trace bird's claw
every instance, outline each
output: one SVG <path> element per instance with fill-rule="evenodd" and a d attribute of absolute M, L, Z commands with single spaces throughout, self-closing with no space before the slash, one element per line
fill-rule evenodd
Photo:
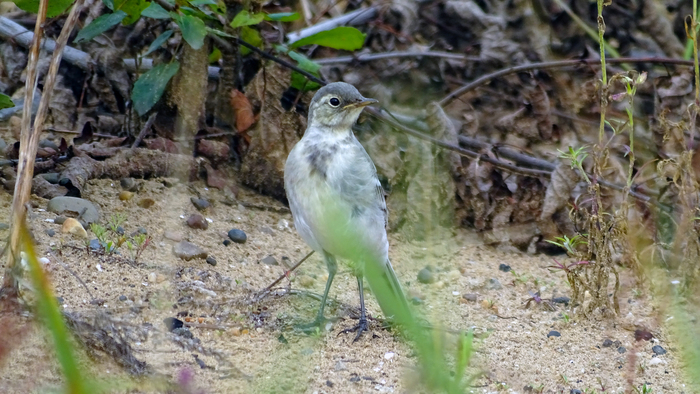
<path fill-rule="evenodd" d="M 354 339 L 353 342 L 354 343 L 360 338 L 363 332 L 368 331 L 369 331 L 369 328 L 368 323 L 366 318 L 361 318 L 358 324 L 354 327 L 342 330 L 338 335 L 347 333 L 352 332 L 357 332 L 357 334 Z"/>

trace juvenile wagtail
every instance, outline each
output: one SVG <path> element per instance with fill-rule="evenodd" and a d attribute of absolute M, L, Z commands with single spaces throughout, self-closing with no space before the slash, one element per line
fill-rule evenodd
<path fill-rule="evenodd" d="M 356 341 L 368 328 L 363 293 L 363 277 L 367 278 L 370 287 L 376 297 L 384 315 L 399 323 L 410 317 L 410 311 L 401 287 L 388 258 L 387 221 L 387 210 L 382 187 L 377 177 L 376 169 L 370 157 L 353 134 L 352 127 L 365 107 L 378 101 L 362 96 L 354 86 L 337 81 L 322 88 L 314 95 L 309 107 L 307 128 L 303 137 L 294 147 L 288 157 L 285 168 L 285 187 L 296 229 L 308 245 L 323 256 L 329 273 L 321 305 L 316 318 L 308 327 L 320 326 L 325 323 L 324 309 L 331 284 L 337 271 L 336 257 L 348 261 L 357 277 L 360 297 L 361 316 L 357 326 L 344 332 L 357 331 Z"/>

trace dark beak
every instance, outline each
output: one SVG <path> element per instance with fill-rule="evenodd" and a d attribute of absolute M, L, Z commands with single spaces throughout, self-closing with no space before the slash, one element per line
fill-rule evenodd
<path fill-rule="evenodd" d="M 378 100 L 369 98 L 365 98 L 361 100 L 344 106 L 344 109 L 348 109 L 355 108 L 364 107 L 373 104 L 378 103 Z"/>

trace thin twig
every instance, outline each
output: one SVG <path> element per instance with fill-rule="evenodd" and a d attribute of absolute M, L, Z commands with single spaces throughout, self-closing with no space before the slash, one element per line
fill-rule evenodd
<path fill-rule="evenodd" d="M 489 82 L 494 79 L 508 75 L 521 72 L 546 69 L 568 67 L 579 65 L 600 66 L 600 59 L 579 59 L 577 60 L 569 60 L 534 63 L 510 67 L 485 75 L 450 93 L 438 103 L 444 107 L 448 105 L 463 94 Z M 665 58 L 617 58 L 607 60 L 607 64 L 632 63 L 649 63 L 660 64 L 693 65 L 693 61 L 679 59 Z"/>
<path fill-rule="evenodd" d="M 154 112 L 156 113 L 151 114 L 148 119 L 146 123 L 142 129 L 139 133 L 131 147 L 133 149 L 137 147 L 143 139 L 152 126 L 154 122 L 158 112 Z"/>
<path fill-rule="evenodd" d="M 264 289 L 257 293 L 254 298 L 255 302 L 256 302 L 265 297 L 269 292 L 272 288 L 285 278 L 311 256 L 314 252 L 313 250 L 310 252 L 292 267 L 288 270 L 272 283 Z"/>
<path fill-rule="evenodd" d="M 40 0 L 36 24 L 35 23 L 34 39 L 30 50 L 26 72 L 25 97 L 21 127 L 19 162 L 17 172 L 18 176 L 15 186 L 12 204 L 12 222 L 9 248 L 7 258 L 7 271 L 4 278 L 3 287 L 15 288 L 15 282 L 13 267 L 20 251 L 21 225 L 25 222 L 26 212 L 25 204 L 28 200 L 31 189 L 31 182 L 33 175 L 34 162 L 38 145 L 38 138 L 31 138 L 40 133 L 32 133 L 31 124 L 33 99 L 38 82 L 37 69 L 43 27 L 48 7 L 48 0 Z"/>
<path fill-rule="evenodd" d="M 483 62 L 483 59 L 478 57 L 468 56 L 462 54 L 439 51 L 394 51 L 396 52 L 373 53 L 369 53 L 352 56 L 344 56 L 318 59 L 314 59 L 315 62 L 322 65 L 356 62 L 366 62 L 390 58 L 403 58 L 408 57 L 412 58 L 427 57 L 433 57 L 464 61 Z"/>

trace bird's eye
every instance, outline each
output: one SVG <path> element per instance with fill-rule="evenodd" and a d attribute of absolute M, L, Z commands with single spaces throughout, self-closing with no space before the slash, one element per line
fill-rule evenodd
<path fill-rule="evenodd" d="M 330 105 L 334 107 L 338 107 L 340 104 L 340 100 L 337 98 L 334 97 L 329 100 Z"/>

